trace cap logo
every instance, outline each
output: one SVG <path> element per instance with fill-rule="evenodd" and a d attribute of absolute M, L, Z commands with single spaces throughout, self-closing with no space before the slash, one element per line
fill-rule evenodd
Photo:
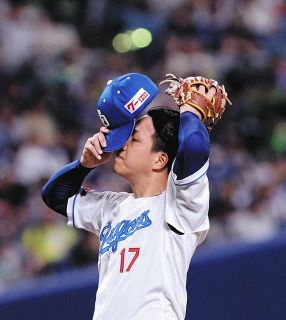
<path fill-rule="evenodd" d="M 101 121 L 102 121 L 103 125 L 107 127 L 110 126 L 110 125 L 105 115 L 101 114 L 101 112 L 98 108 L 97 110 Z"/>
<path fill-rule="evenodd" d="M 126 104 L 125 104 L 124 108 L 126 108 L 130 113 L 134 113 L 137 109 L 141 107 L 142 105 L 147 99 L 150 95 L 149 93 L 142 88 L 130 99 L 130 101 Z"/>

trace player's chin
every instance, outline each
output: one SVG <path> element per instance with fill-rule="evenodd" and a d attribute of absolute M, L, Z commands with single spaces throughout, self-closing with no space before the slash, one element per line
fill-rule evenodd
<path fill-rule="evenodd" d="M 122 172 L 123 163 L 123 159 L 117 156 L 116 156 L 114 160 L 113 168 L 113 172 L 119 175 L 120 175 L 121 170 Z"/>
<path fill-rule="evenodd" d="M 113 172 L 122 178 L 128 181 L 128 173 L 127 175 L 128 170 L 127 169 L 124 165 L 123 159 L 117 159 L 117 161 L 115 157 L 115 159 L 113 167 Z"/>

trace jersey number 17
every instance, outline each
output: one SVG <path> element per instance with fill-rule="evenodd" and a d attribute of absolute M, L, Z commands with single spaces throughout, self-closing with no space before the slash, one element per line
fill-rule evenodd
<path fill-rule="evenodd" d="M 133 254 L 133 256 L 130 262 L 125 271 L 124 272 L 125 264 L 125 258 L 126 258 L 128 254 L 127 253 L 127 249 L 124 248 L 120 253 L 120 273 L 127 272 L 129 272 L 131 269 L 133 265 L 137 259 L 140 253 L 140 248 L 130 248 L 129 247 L 128 252 Z"/>

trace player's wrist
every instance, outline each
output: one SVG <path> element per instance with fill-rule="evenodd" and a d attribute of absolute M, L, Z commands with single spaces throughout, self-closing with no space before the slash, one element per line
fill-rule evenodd
<path fill-rule="evenodd" d="M 88 169 L 93 169 L 97 167 L 98 166 L 97 164 L 93 162 L 91 163 L 88 161 L 82 156 L 81 157 L 79 163 L 81 167 Z"/>
<path fill-rule="evenodd" d="M 202 120 L 202 116 L 200 112 L 196 109 L 190 105 L 188 104 L 183 104 L 180 108 L 180 113 L 182 114 L 183 112 L 187 112 L 187 111 L 191 112 L 197 116 L 198 116 L 200 120 Z"/>

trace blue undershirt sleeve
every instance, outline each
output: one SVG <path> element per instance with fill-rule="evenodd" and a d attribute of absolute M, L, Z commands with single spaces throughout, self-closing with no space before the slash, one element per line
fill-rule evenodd
<path fill-rule="evenodd" d="M 210 147 L 209 135 L 207 130 L 204 124 L 200 121 L 199 117 L 191 112 L 187 111 L 180 115 L 179 140 L 179 145 L 177 155 L 174 164 L 173 168 L 173 172 L 177 175 L 177 179 L 180 180 L 190 176 L 199 170 L 207 161 L 209 157 Z"/>
<path fill-rule="evenodd" d="M 86 168 L 80 164 L 80 160 L 76 160 L 56 172 L 47 182 L 43 187 L 41 191 L 42 198 L 46 205 L 55 211 L 63 215 L 67 216 L 67 207 L 68 199 L 80 191 L 83 180 L 92 169 Z"/>

